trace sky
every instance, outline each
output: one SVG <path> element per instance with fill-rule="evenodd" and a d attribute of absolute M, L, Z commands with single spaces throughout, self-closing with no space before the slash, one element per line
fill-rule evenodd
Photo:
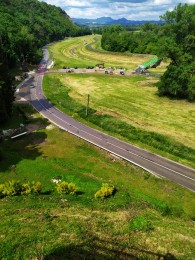
<path fill-rule="evenodd" d="M 160 15 L 164 14 L 167 11 L 171 11 L 180 3 L 195 4 L 195 0 L 131 0 L 127 1 L 123 0 L 40 0 L 49 4 L 54 5 L 60 7 L 72 18 L 92 18 L 107 17 L 111 17 L 115 19 L 125 18 L 131 20 L 159 20 Z"/>

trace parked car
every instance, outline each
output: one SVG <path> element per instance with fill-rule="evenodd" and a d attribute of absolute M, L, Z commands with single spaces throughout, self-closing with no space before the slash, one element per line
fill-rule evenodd
<path fill-rule="evenodd" d="M 69 69 L 69 67 L 68 66 L 64 66 L 63 69 Z"/>
<path fill-rule="evenodd" d="M 109 74 L 110 73 L 106 70 L 105 69 L 105 74 Z"/>
<path fill-rule="evenodd" d="M 94 66 L 87 66 L 87 69 L 94 69 Z"/>
<path fill-rule="evenodd" d="M 113 75 L 113 71 L 111 69 L 110 74 L 111 75 Z"/>
<path fill-rule="evenodd" d="M 122 75 L 125 75 L 124 71 L 120 71 L 121 76 Z"/>

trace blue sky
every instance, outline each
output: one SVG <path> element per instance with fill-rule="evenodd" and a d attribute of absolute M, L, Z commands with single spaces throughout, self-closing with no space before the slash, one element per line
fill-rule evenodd
<path fill-rule="evenodd" d="M 105 16 L 111 17 L 114 19 L 125 18 L 131 20 L 159 20 L 159 16 L 163 14 L 167 11 L 171 11 L 180 3 L 195 4 L 195 0 L 179 0 L 181 1 L 175 0 L 131 0 L 127 1 L 123 0 L 90 0 L 92 1 L 86 0 L 40 0 L 49 4 L 54 5 L 60 7 L 65 10 L 68 15 L 72 18 L 97 18 Z"/>

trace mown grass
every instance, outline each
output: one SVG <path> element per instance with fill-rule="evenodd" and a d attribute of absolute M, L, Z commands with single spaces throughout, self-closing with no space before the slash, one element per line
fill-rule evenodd
<path fill-rule="evenodd" d="M 85 36 L 83 37 L 71 38 L 64 41 L 59 42 L 49 47 L 49 49 L 54 57 L 55 63 L 54 68 L 58 69 L 64 66 L 75 67 L 75 66 L 85 68 L 88 66 L 95 66 L 96 64 L 103 63 L 105 64 L 105 67 L 115 67 L 119 68 L 122 67 L 128 69 L 136 69 L 138 65 L 139 65 L 146 61 L 151 59 L 154 56 L 150 55 L 142 55 L 136 54 L 138 55 L 131 54 L 127 55 L 119 53 L 102 52 L 98 52 L 91 50 L 87 48 L 88 44 L 93 43 L 95 38 L 98 36 Z M 98 46 L 98 43 L 95 43 L 94 47 Z"/>
<path fill-rule="evenodd" d="M 47 75 L 44 79 L 44 90 L 47 97 L 58 107 L 63 111 L 74 117 L 79 118 L 100 128 L 107 132 L 126 139 L 130 142 L 134 143 L 168 157 L 195 167 L 195 150 L 193 149 L 195 142 L 193 132 L 193 124 L 194 118 L 190 114 L 193 105 L 186 102 L 173 102 L 167 99 L 163 99 L 160 104 L 160 98 L 155 95 L 155 89 L 150 87 L 144 86 L 140 87 L 139 85 L 147 80 L 141 76 L 129 78 L 125 78 L 122 84 L 119 76 L 110 78 L 103 75 L 93 75 L 93 76 L 85 75 Z M 87 93 L 90 93 L 90 113 L 86 119 L 85 110 Z M 183 115 L 180 114 L 179 107 L 181 110 L 181 103 L 183 106 Z M 188 116 L 188 123 L 185 124 L 187 114 Z M 162 106 L 167 108 L 167 110 L 161 110 Z"/>
<path fill-rule="evenodd" d="M 4 155 L 0 165 L 0 183 L 13 179 L 23 181 L 41 181 L 43 188 L 41 195 L 35 195 L 0 198 L 0 259 L 95 259 L 138 258 L 143 259 L 155 259 L 171 256 L 186 259 L 194 259 L 194 225 L 195 199 L 193 193 L 166 180 L 157 179 L 137 167 L 123 161 L 51 125 L 45 120 L 34 116 L 30 120 L 30 124 L 38 125 L 40 129 L 27 136 L 14 141 L 8 140 L 0 144 Z M 57 194 L 51 179 L 60 176 L 63 180 L 75 183 L 80 193 L 75 196 Z M 117 189 L 115 195 L 106 200 L 95 199 L 94 195 L 104 182 L 113 184 Z"/>

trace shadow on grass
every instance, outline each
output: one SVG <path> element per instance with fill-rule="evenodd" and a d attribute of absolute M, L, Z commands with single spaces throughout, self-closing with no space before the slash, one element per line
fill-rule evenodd
<path fill-rule="evenodd" d="M 123 248 L 116 242 L 111 242 L 102 240 L 97 238 L 98 237 L 93 237 L 92 241 L 87 241 L 85 243 L 78 245 L 71 244 L 68 246 L 60 247 L 55 249 L 48 255 L 43 258 L 46 260 L 54 260 L 59 259 L 57 260 L 72 259 L 100 259 L 104 260 L 117 259 L 150 259 L 173 260 L 178 259 L 173 255 L 169 253 L 165 254 L 156 253 L 151 251 L 136 247 L 137 246 L 127 246 Z"/>
<path fill-rule="evenodd" d="M 33 132 L 26 136 L 20 137 L 14 140 L 7 140 L 3 141 L 0 145 L 0 172 L 10 170 L 14 171 L 16 167 L 16 166 L 21 160 L 25 159 L 34 160 L 38 157 L 42 155 L 42 153 L 40 150 L 39 145 L 45 142 L 47 136 L 45 132 Z"/>

